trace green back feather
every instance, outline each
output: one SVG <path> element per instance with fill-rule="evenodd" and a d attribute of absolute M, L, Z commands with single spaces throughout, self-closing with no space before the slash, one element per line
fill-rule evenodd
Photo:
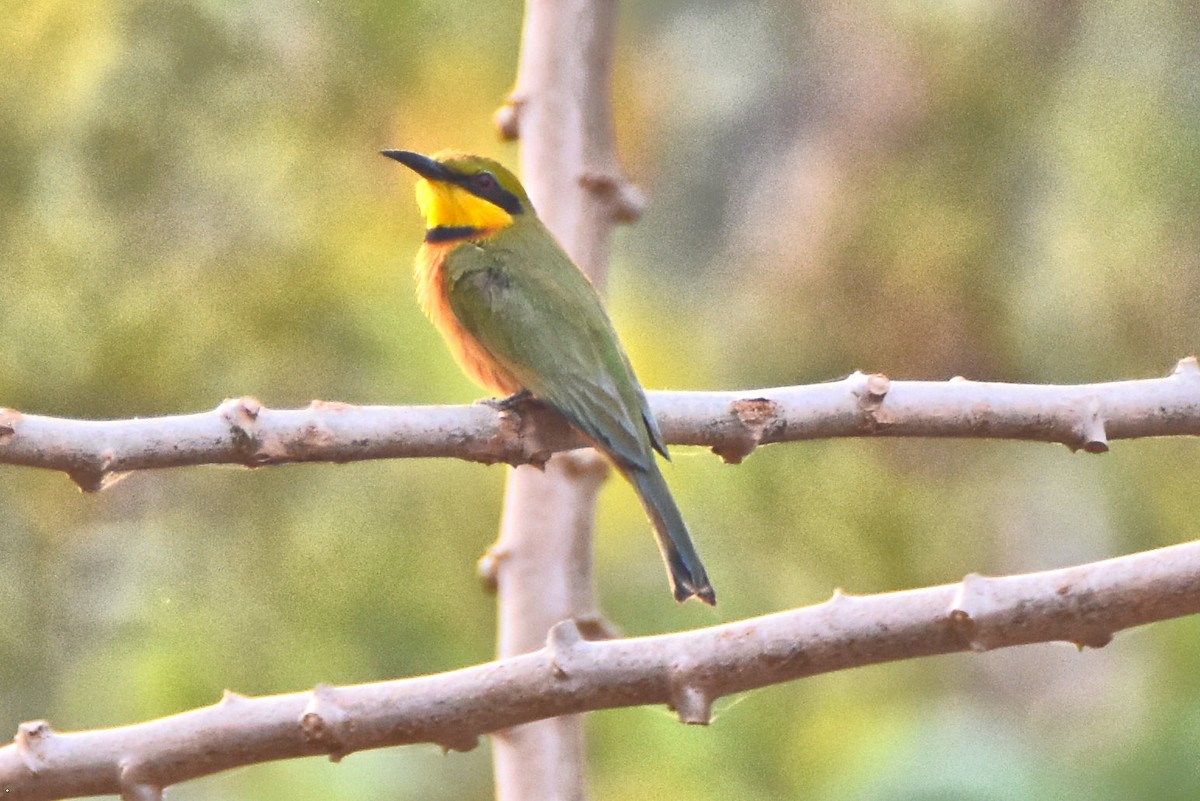
<path fill-rule="evenodd" d="M 647 470 L 653 459 L 652 448 L 666 455 L 666 448 L 645 397 L 595 289 L 532 213 L 481 242 L 464 242 L 447 255 L 445 266 L 450 306 L 460 323 L 535 396 L 560 411 L 567 419 L 624 466 Z"/>

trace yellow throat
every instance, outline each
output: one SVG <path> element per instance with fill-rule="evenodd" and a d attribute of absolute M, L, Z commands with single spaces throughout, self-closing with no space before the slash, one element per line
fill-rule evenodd
<path fill-rule="evenodd" d="M 473 194 L 460 186 L 420 177 L 415 188 L 417 202 L 426 222 L 427 230 L 442 227 L 456 228 L 461 227 L 486 230 L 494 230 L 506 227 L 513 222 L 512 216 L 502 208 Z"/>

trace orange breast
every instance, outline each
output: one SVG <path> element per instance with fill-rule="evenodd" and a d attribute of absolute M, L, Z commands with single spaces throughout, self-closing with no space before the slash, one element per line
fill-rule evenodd
<path fill-rule="evenodd" d="M 484 346 L 461 325 L 450 307 L 444 265 L 446 256 L 459 242 L 423 243 L 416 258 L 416 280 L 418 301 L 423 311 L 446 341 L 457 363 L 470 378 L 485 388 L 501 395 L 510 395 L 520 391 L 522 387 L 503 366 L 496 361 Z"/>

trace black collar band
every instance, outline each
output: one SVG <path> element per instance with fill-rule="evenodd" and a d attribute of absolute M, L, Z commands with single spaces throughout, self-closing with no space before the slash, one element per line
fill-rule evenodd
<path fill-rule="evenodd" d="M 424 241 L 428 243 L 442 243 L 470 238 L 483 234 L 485 229 L 468 226 L 437 226 L 426 231 Z"/>

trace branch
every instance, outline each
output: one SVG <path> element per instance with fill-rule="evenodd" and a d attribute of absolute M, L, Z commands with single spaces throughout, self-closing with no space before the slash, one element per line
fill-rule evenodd
<path fill-rule="evenodd" d="M 650 392 L 650 401 L 668 444 L 706 445 L 728 462 L 740 462 L 759 445 L 821 438 L 878 436 L 988 438 L 1054 442 L 1093 453 L 1106 452 L 1110 440 L 1156 436 L 1200 435 L 1200 372 L 1195 357 L 1187 357 L 1165 378 L 1076 385 L 1029 385 L 967 381 L 892 381 L 883 375 L 855 373 L 842 380 L 823 384 L 730 392 Z M 315 401 L 303 410 L 271 410 L 250 397 L 226 401 L 212 411 L 198 414 L 113 421 L 87 421 L 38 416 L 0 408 L 0 463 L 61 470 L 86 491 L 100 490 L 127 471 L 206 464 L 238 464 L 252 467 L 297 462 L 337 462 L 406 457 L 452 457 L 485 463 L 544 464 L 551 454 L 586 445 L 559 415 L 533 401 L 507 411 L 487 405 L 406 407 L 361 406 Z"/>
<path fill-rule="evenodd" d="M 0 795 L 31 801 L 120 792 L 125 799 L 159 799 L 164 786 L 235 767 L 271 760 L 326 754 L 336 760 L 357 750 L 424 742 L 436 743 L 448 750 L 471 750 L 480 735 L 531 721 L 599 709 L 667 703 L 685 723 L 707 724 L 712 703 L 722 696 L 826 672 L 908 658 L 1052 641 L 1101 648 L 1118 630 L 1200 611 L 1200 543 L 1194 542 L 1069 568 L 998 578 L 969 575 L 961 583 L 868 596 L 851 596 L 838 591 L 823 604 L 693 631 L 640 638 L 592 641 L 582 639 L 574 623 L 558 624 L 540 651 L 442 674 L 337 688 L 322 685 L 310 692 L 252 698 L 228 693 L 217 705 L 131 726 L 60 734 L 41 721 L 22 724 L 13 743 L 0 749 Z"/>
<path fill-rule="evenodd" d="M 527 0 L 515 89 L 495 120 L 504 137 L 521 139 L 520 157 L 522 178 L 542 222 L 602 293 L 605 281 L 613 224 L 637 217 L 637 192 L 622 177 L 616 155 L 611 93 L 617 24 L 617 3 L 592 0 Z M 596 501 L 608 466 L 593 451 L 552 459 L 541 471 L 518 468 L 509 471 L 500 534 L 486 565 L 497 585 L 497 656 L 510 657 L 539 649 L 552 626 L 565 619 L 598 618 L 592 573 L 592 546 Z M 571 716 L 505 730 L 492 739 L 496 800 L 585 801 L 586 750 L 582 719 Z"/>

